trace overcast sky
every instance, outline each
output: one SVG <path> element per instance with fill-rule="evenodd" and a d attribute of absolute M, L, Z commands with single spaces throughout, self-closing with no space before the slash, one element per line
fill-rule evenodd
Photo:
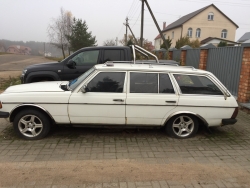
<path fill-rule="evenodd" d="M 59 16 L 61 7 L 68 11 L 71 11 L 74 17 L 84 19 L 87 23 L 89 29 L 96 38 L 99 45 L 102 45 L 104 40 L 117 38 L 121 40 L 125 32 L 125 27 L 123 24 L 128 15 L 130 25 L 136 37 L 140 37 L 140 24 L 141 0 L 0 0 L 0 39 L 24 41 L 32 41 L 49 42 L 47 35 L 47 28 L 52 19 Z M 250 32 L 250 0 L 147 0 L 162 30 L 163 21 L 167 21 L 167 25 L 173 22 L 182 16 L 192 12 L 213 3 L 240 27 L 237 29 L 235 41 L 237 40 L 246 32 Z M 145 38 L 153 42 L 158 33 L 151 17 L 145 5 L 145 11 L 144 38 Z"/>

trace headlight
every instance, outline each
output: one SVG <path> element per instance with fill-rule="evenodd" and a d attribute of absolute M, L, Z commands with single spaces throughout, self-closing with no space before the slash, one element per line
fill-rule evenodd
<path fill-rule="evenodd" d="M 27 71 L 27 69 L 24 69 L 22 73 L 22 75 L 25 75 Z"/>

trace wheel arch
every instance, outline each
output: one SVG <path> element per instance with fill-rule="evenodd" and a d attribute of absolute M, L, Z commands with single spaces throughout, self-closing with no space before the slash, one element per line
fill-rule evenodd
<path fill-rule="evenodd" d="M 55 121 L 52 115 L 44 108 L 38 105 L 34 104 L 21 104 L 17 106 L 13 109 L 12 110 L 10 113 L 9 120 L 10 122 L 14 122 L 13 121 L 15 117 L 18 113 L 19 112 L 22 110 L 27 109 L 35 109 L 43 113 L 48 116 L 51 122 L 54 123 L 55 123 Z"/>
<path fill-rule="evenodd" d="M 179 112 L 175 112 L 169 115 L 167 119 L 165 120 L 164 125 L 165 126 L 166 126 L 169 120 L 174 117 L 182 114 L 191 115 L 197 118 L 199 122 L 201 122 L 206 126 L 208 126 L 208 124 L 206 120 L 200 115 L 196 113 L 189 111 L 177 111 Z"/>
<path fill-rule="evenodd" d="M 60 80 L 60 78 L 57 73 L 56 73 L 52 71 L 41 71 L 37 72 L 32 72 L 28 74 L 26 79 L 25 82 L 26 83 L 31 83 L 32 81 L 33 80 L 37 78 L 46 78 L 44 77 L 50 78 L 56 81 L 59 80 Z"/>

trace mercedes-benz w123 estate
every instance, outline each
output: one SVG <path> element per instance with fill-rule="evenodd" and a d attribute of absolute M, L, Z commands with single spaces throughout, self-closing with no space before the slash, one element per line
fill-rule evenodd
<path fill-rule="evenodd" d="M 194 69 L 193 67 L 177 66 L 154 63 L 150 64 L 137 63 L 133 62 L 108 62 L 94 66 L 75 80 L 67 81 L 62 81 L 42 82 L 12 86 L 6 89 L 0 96 L 0 117 L 4 118 L 13 123 L 14 129 L 20 137 L 31 140 L 44 138 L 49 132 L 52 124 L 67 124 L 72 126 L 105 127 L 125 127 L 129 128 L 152 127 L 163 127 L 170 136 L 178 138 L 187 138 L 195 135 L 200 125 L 202 124 L 208 127 L 235 124 L 238 111 L 238 105 L 235 99 L 221 82 L 211 73 L 206 71 Z"/>

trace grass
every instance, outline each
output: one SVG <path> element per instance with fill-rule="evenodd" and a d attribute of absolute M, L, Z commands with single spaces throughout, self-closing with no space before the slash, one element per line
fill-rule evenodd
<path fill-rule="evenodd" d="M 0 90 L 4 90 L 10 86 L 14 85 L 18 85 L 21 84 L 21 81 L 19 77 L 14 77 L 14 78 L 10 76 L 9 75 L 9 79 L 4 79 L 0 81 Z"/>
<path fill-rule="evenodd" d="M 0 52 L 0 55 L 10 54 L 12 53 Z"/>

